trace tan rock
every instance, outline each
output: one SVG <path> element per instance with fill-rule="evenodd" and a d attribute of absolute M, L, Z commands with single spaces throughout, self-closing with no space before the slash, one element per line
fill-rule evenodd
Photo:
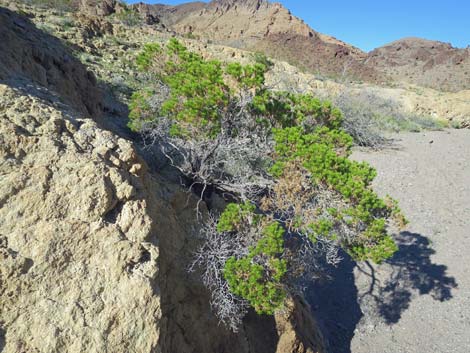
<path fill-rule="evenodd" d="M 234 334 L 218 324 L 210 309 L 208 294 L 196 277 L 187 273 L 187 267 L 198 241 L 194 234 L 197 227 L 195 210 L 196 200 L 176 186 L 164 185 L 145 173 L 138 176 L 129 172 L 126 165 L 142 165 L 131 144 L 99 128 L 91 120 L 75 118 L 71 112 L 54 110 L 54 104 L 39 100 L 29 88 L 19 91 L 0 84 L 0 176 L 0 283 L 0 324 L 5 336 L 4 353 L 24 351 L 97 352 L 154 352 L 248 352 L 266 343 L 276 348 L 276 352 L 322 352 L 322 340 L 317 328 L 305 307 L 299 309 L 297 304 L 288 306 L 285 313 L 270 319 L 257 318 L 247 323 L 239 334 Z M 269 320 L 270 326 L 258 325 L 259 320 Z M 119 164 L 112 163 L 110 158 L 121 158 Z M 264 337 L 272 331 L 279 335 Z M 112 154 L 118 146 L 119 153 Z"/>
<path fill-rule="evenodd" d="M 32 351 L 89 352 L 128 352 L 130 347 L 139 352 L 150 352 L 157 347 L 159 335 L 160 302 L 155 281 L 158 271 L 158 247 L 147 240 L 156 237 L 152 219 L 157 217 L 143 199 L 149 191 L 147 182 L 130 174 L 121 166 L 141 162 L 137 159 L 124 158 L 117 166 L 110 161 L 112 146 L 120 146 L 122 156 L 135 156 L 135 152 L 126 152 L 133 147 L 110 133 L 100 130 L 92 120 L 78 119 L 68 112 L 55 110 L 53 106 L 35 97 L 35 91 L 19 92 L 0 84 L 0 129 L 1 133 L 0 196 L 0 229 L 2 265 L 0 269 L 0 299 L 1 325 L 5 333 L 5 352 Z"/>
<path fill-rule="evenodd" d="M 293 353 L 315 353 L 326 352 L 325 344 L 317 324 L 311 315 L 310 308 L 302 298 L 289 299 L 286 305 L 286 311 L 276 314 L 276 326 L 279 337 L 276 353 L 292 352 Z"/>

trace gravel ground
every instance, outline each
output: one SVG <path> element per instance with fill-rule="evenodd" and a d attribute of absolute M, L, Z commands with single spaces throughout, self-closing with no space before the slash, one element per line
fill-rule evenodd
<path fill-rule="evenodd" d="M 394 257 L 382 265 L 356 264 L 347 260 L 336 270 L 334 282 L 312 289 L 311 297 L 316 304 L 314 309 L 329 342 L 330 353 L 470 353 L 470 130 L 449 130 L 434 132 L 401 134 L 393 136 L 397 141 L 394 149 L 376 152 L 357 150 L 352 158 L 367 161 L 377 169 L 376 189 L 381 195 L 389 194 L 400 202 L 400 206 L 410 222 L 406 229 L 396 236 L 400 249 Z"/>

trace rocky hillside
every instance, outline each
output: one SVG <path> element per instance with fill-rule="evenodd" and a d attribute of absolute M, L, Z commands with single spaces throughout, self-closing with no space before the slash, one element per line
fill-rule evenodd
<path fill-rule="evenodd" d="M 457 91 L 470 88 L 470 49 L 456 49 L 448 44 L 420 39 L 404 39 L 377 49 L 367 54 L 356 48 L 335 38 L 316 32 L 279 3 L 269 2 L 265 0 L 214 0 L 208 3 L 196 2 L 175 6 L 138 4 L 135 8 L 160 20 L 166 27 L 182 35 L 208 39 L 216 43 L 253 51 L 261 51 L 272 57 L 285 61 L 307 70 L 338 79 L 346 78 L 382 84 L 399 83 L 403 82 L 446 91 Z"/>
<path fill-rule="evenodd" d="M 194 7 L 208 6 L 204 3 L 193 3 L 172 8 L 164 5 L 137 5 L 140 19 L 138 24 L 127 25 L 123 7 L 113 0 L 98 2 L 94 0 L 82 0 L 80 13 L 65 13 L 24 8 L 36 24 L 67 43 L 74 50 L 75 54 L 98 78 L 100 82 L 104 82 L 120 100 L 125 102 L 134 91 L 146 85 L 146 77 L 138 72 L 132 64 L 144 44 L 155 41 L 163 43 L 177 33 L 170 29 L 171 22 L 162 23 L 157 17 L 158 13 L 177 8 L 179 15 L 194 11 Z M 277 89 L 310 92 L 315 95 L 335 101 L 346 95 L 350 97 L 349 106 L 354 105 L 358 109 L 370 108 L 375 116 L 379 115 L 388 120 L 396 120 L 398 116 L 406 115 L 411 119 L 417 118 L 426 120 L 430 118 L 442 120 L 457 126 L 470 126 L 470 90 L 455 92 L 443 92 L 428 88 L 408 84 L 404 82 L 387 87 L 366 83 L 352 83 L 346 80 L 328 80 L 321 76 L 313 74 L 285 62 L 271 59 L 274 64 L 268 74 L 269 86 Z M 206 57 L 224 61 L 238 61 L 247 63 L 253 60 L 252 52 L 210 42 L 186 35 L 178 38 L 188 47 Z M 111 103 L 106 95 L 104 108 L 108 113 L 126 115 L 126 107 Z M 119 123 L 122 127 L 126 124 L 125 119 L 107 119 L 106 123 Z M 15 5 L 18 1 L 3 1 Z"/>
<path fill-rule="evenodd" d="M 122 137 L 119 129 L 109 129 L 113 103 L 107 97 L 106 82 L 98 84 L 94 75 L 76 59 L 68 44 L 39 29 L 27 18 L 10 10 L 15 9 L 32 17 L 46 18 L 44 13 L 29 7 L 18 8 L 14 2 L 8 2 L 11 9 L 0 8 L 0 191 L 0 352 L 251 352 L 255 351 L 290 352 L 324 352 L 324 344 L 306 305 L 299 299 L 292 300 L 285 311 L 274 316 L 249 316 L 238 335 L 228 331 L 211 315 L 208 294 L 196 278 L 188 275 L 187 268 L 193 251 L 198 244 L 196 233 L 195 200 L 176 184 L 162 177 L 150 159 L 145 160 L 138 144 Z M 75 23 L 79 39 L 90 30 L 90 21 Z"/>
<path fill-rule="evenodd" d="M 138 9 L 148 12 L 159 18 L 164 25 L 182 35 L 204 38 L 208 39 L 216 43 L 253 51 L 260 51 L 278 59 L 289 62 L 313 72 L 336 77 L 349 76 L 359 79 L 370 81 L 380 80 L 378 73 L 372 68 L 362 65 L 367 55 L 357 48 L 338 40 L 315 31 L 279 3 L 272 3 L 265 0 L 215 0 L 208 3 L 195 2 L 176 6 L 154 5 L 136 5 Z"/>
<path fill-rule="evenodd" d="M 448 91 L 456 91 L 470 88 L 470 48 L 462 49 L 453 48 L 451 44 L 417 38 L 406 38 L 391 43 L 375 50 L 369 53 L 366 63 L 398 82 L 407 82 L 414 83 L 420 86 L 428 87 Z"/>
<path fill-rule="evenodd" d="M 276 89 L 300 92 L 308 92 L 316 96 L 331 100 L 336 102 L 344 96 L 352 97 L 348 105 L 361 109 L 367 106 L 377 115 L 383 115 L 382 108 L 387 107 L 389 119 L 398 120 L 400 116 L 407 116 L 411 119 L 417 118 L 425 120 L 435 119 L 462 127 L 470 127 L 470 90 L 464 90 L 457 92 L 443 92 L 433 89 L 404 83 L 393 87 L 384 87 L 368 83 L 339 82 L 325 79 L 316 75 L 306 72 L 286 62 L 273 60 L 273 65 L 266 76 L 268 86 Z M 224 61 L 240 61 L 248 63 L 253 60 L 251 52 L 218 45 L 209 45 L 196 40 L 186 40 L 186 45 L 204 56 Z"/>
<path fill-rule="evenodd" d="M 8 82 L 16 82 L 21 79 L 28 81 L 33 81 L 39 85 L 48 87 L 55 92 L 61 92 L 63 98 L 67 103 L 76 107 L 79 111 L 88 115 L 101 116 L 103 97 L 97 86 L 95 77 L 87 71 L 69 51 L 65 50 L 60 40 L 36 30 L 31 30 L 31 24 L 23 17 L 16 16 L 3 10 L 0 17 L 0 53 L 0 80 Z"/>

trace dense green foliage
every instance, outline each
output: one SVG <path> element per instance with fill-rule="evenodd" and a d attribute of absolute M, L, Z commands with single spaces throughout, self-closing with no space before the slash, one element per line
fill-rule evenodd
<path fill-rule="evenodd" d="M 219 131 L 219 112 L 227 103 L 227 88 L 222 77 L 223 71 L 220 63 L 216 61 L 205 61 L 200 56 L 190 52 L 176 40 L 171 40 L 166 49 L 170 58 L 165 64 L 165 70 L 161 80 L 171 88 L 171 97 L 162 105 L 162 113 L 175 119 L 178 129 L 174 129 L 182 134 L 189 132 L 193 129 L 206 131 L 212 136 Z"/>
<path fill-rule="evenodd" d="M 282 283 L 283 277 L 287 270 L 287 261 L 280 258 L 284 251 L 284 228 L 277 222 L 273 221 L 269 223 L 269 218 L 256 213 L 256 207 L 248 201 L 241 204 L 232 203 L 227 205 L 217 224 L 217 230 L 221 233 L 229 233 L 233 234 L 242 233 L 252 227 L 258 228 L 262 236 L 256 244 L 249 249 L 248 255 L 238 258 L 232 257 L 227 261 L 224 271 L 224 275 L 233 293 L 247 299 L 258 313 L 271 314 L 282 305 L 285 295 L 285 290 Z"/>
<path fill-rule="evenodd" d="M 134 94 L 130 106 L 130 127 L 138 132 L 144 122 L 150 122 L 162 115 L 171 122 L 170 138 L 189 141 L 206 141 L 217 140 L 214 150 L 220 145 L 222 137 L 235 140 L 242 128 L 254 129 L 253 136 L 270 141 L 274 147 L 268 154 L 260 157 L 267 160 L 261 172 L 269 176 L 271 186 L 265 186 L 264 197 L 229 204 L 219 218 L 214 231 L 222 237 L 242 239 L 241 243 L 246 245 L 246 250 L 229 258 L 224 264 L 223 275 L 233 293 L 249 302 L 257 312 L 270 314 L 281 307 L 287 293 L 286 276 L 295 257 L 295 251 L 284 239 L 295 236 L 304 241 L 332 244 L 345 250 L 355 260 L 371 260 L 378 263 L 391 256 L 397 248 L 387 229 L 388 223 L 394 218 L 404 221 L 396 204 L 392 199 L 382 199 L 370 188 L 377 172 L 367 164 L 349 160 L 353 140 L 342 128 L 342 113 L 328 102 L 319 100 L 311 95 L 272 91 L 264 88 L 264 78 L 269 60 L 259 57 L 253 65 L 242 65 L 238 63 L 224 64 L 215 60 L 206 60 L 201 56 L 191 52 L 176 40 L 172 38 L 164 48 L 154 44 L 145 45 L 136 63 L 140 70 L 151 73 L 171 91 L 156 112 L 148 102 L 153 91 L 148 89 Z M 243 106 L 239 101 L 249 96 L 249 103 Z M 208 157 L 205 153 L 199 164 L 203 164 Z M 222 167 L 220 174 L 228 173 Z"/>
<path fill-rule="evenodd" d="M 150 68 L 157 55 L 161 53 L 161 46 L 157 43 L 147 43 L 149 44 L 145 44 L 143 49 L 139 54 L 136 59 L 136 63 L 139 70 L 144 71 Z"/>
<path fill-rule="evenodd" d="M 358 260 L 366 260 L 371 259 L 377 262 L 389 257 L 396 251 L 396 246 L 391 238 L 386 235 L 386 226 L 385 217 L 391 215 L 392 210 L 371 190 L 370 185 L 376 175 L 375 170 L 366 163 L 361 163 L 348 159 L 352 142 L 350 137 L 342 131 L 330 130 L 325 127 L 317 128 L 315 132 L 308 134 L 303 133 L 301 128 L 294 127 L 274 130 L 276 145 L 277 160 L 272 169 L 274 175 L 281 175 L 287 161 L 299 160 L 304 168 L 309 172 L 313 183 L 324 183 L 330 188 L 339 192 L 351 205 L 340 214 L 336 213 L 335 222 L 347 218 L 349 223 L 357 223 L 361 222 L 368 226 L 359 241 L 349 244 L 343 244 L 349 253 Z M 323 223 L 313 225 L 314 229 L 320 227 L 321 231 L 315 231 L 314 234 L 321 233 L 325 235 L 332 226 L 328 227 Z M 338 147 L 344 151 L 343 155 L 337 152 Z"/>
<path fill-rule="evenodd" d="M 217 229 L 220 232 L 231 232 L 239 230 L 242 226 L 248 222 L 248 217 L 252 216 L 256 208 L 254 205 L 248 202 L 241 204 L 236 204 L 232 203 L 227 206 L 224 212 L 221 216 L 218 222 Z"/>
<path fill-rule="evenodd" d="M 142 127 L 144 123 L 154 120 L 154 113 L 149 103 L 148 104 L 148 99 L 153 95 L 153 91 L 150 89 L 138 91 L 133 93 L 129 106 L 130 113 L 129 114 L 130 121 L 129 121 L 128 125 L 131 129 L 135 131 L 139 131 Z"/>
<path fill-rule="evenodd" d="M 260 52 L 254 52 L 252 56 L 255 63 L 263 65 L 265 68 L 270 69 L 274 64 L 264 53 Z"/>
<path fill-rule="evenodd" d="M 265 67 L 260 64 L 243 66 L 236 63 L 223 67 L 221 63 L 215 60 L 204 60 L 201 56 L 190 51 L 175 39 L 171 39 L 162 53 L 158 44 L 147 44 L 137 58 L 136 62 L 139 69 L 143 71 L 149 70 L 154 62 L 153 70 L 157 77 L 170 88 L 171 94 L 161 107 L 161 114 L 169 117 L 174 123 L 172 131 L 175 136 L 196 138 L 215 137 L 220 131 L 220 124 L 222 117 L 225 113 L 232 94 L 241 87 L 246 88 L 261 86 L 264 82 Z M 140 118 L 138 114 L 131 114 L 130 127 L 134 129 L 140 125 L 134 122 Z M 236 89 L 231 89 L 225 79 L 228 76 L 232 77 L 235 82 Z M 160 64 L 154 60 L 159 53 L 163 54 L 157 59 L 162 60 Z M 131 112 L 136 105 L 131 104 Z"/>
<path fill-rule="evenodd" d="M 262 90 L 253 98 L 253 106 L 254 112 L 258 117 L 259 121 L 269 122 L 278 127 L 285 128 L 295 126 L 300 126 L 308 130 L 315 126 L 322 125 L 337 129 L 341 124 L 341 112 L 333 107 L 329 102 L 320 100 L 308 94 L 295 94 L 288 92 L 275 92 L 266 90 Z"/>
<path fill-rule="evenodd" d="M 255 247 L 251 248 L 248 255 L 238 259 L 233 257 L 228 260 L 225 267 L 224 275 L 233 293 L 247 299 L 256 311 L 260 314 L 273 314 L 275 310 L 281 307 L 286 295 L 284 287 L 282 283 L 283 277 L 287 271 L 287 264 L 286 260 L 280 258 L 284 250 L 284 243 L 283 236 L 285 232 L 281 225 L 277 221 L 264 226 L 262 232 L 263 235 Z"/>

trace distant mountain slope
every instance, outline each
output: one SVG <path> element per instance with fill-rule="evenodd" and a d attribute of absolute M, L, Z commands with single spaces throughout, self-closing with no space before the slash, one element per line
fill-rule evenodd
<path fill-rule="evenodd" d="M 416 84 L 422 86 L 451 91 L 456 91 L 462 89 L 470 89 L 470 48 L 464 49 L 457 49 L 446 43 L 418 38 L 406 38 L 392 42 L 369 53 L 366 63 L 371 66 L 393 78 L 394 81 L 403 81 Z"/>
<path fill-rule="evenodd" d="M 205 38 L 224 45 L 255 51 L 261 51 L 272 57 L 289 62 L 303 69 L 340 79 L 349 78 L 375 83 L 406 82 L 442 90 L 457 91 L 470 88 L 470 49 L 457 49 L 443 43 L 411 38 L 401 40 L 377 49 L 368 54 L 353 46 L 332 37 L 316 32 L 279 3 L 272 3 L 265 0 L 214 0 L 208 3 L 194 2 L 177 6 L 140 4 L 135 6 L 142 12 L 150 13 L 161 21 L 168 28 L 180 34 Z"/>
<path fill-rule="evenodd" d="M 331 76 L 350 76 L 361 80 L 376 81 L 381 77 L 375 70 L 362 64 L 368 55 L 359 49 L 336 39 L 316 32 L 300 19 L 292 15 L 289 10 L 278 3 L 271 3 L 265 0 L 215 0 L 209 3 L 196 2 L 175 6 L 136 4 L 140 11 L 149 12 L 160 19 L 164 25 L 180 34 L 189 34 L 214 41 L 221 44 L 256 51 L 262 51 L 275 58 L 288 61 L 298 66 L 311 71 Z"/>

